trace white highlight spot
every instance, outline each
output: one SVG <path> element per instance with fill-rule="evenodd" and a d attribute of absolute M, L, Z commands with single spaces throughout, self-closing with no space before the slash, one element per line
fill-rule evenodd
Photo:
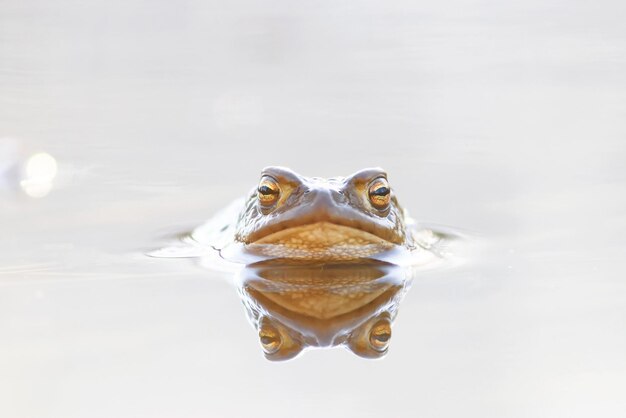
<path fill-rule="evenodd" d="M 58 168 L 55 158 L 45 152 L 32 155 L 28 160 L 25 166 L 25 176 L 20 185 L 25 193 L 29 196 L 35 198 L 40 198 L 46 196 L 51 190 L 53 185 L 53 181 L 57 174 Z"/>

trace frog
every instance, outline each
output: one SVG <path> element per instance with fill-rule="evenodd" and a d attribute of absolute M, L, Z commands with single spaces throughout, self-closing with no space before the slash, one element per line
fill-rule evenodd
<path fill-rule="evenodd" d="M 345 177 L 306 177 L 286 167 L 270 166 L 261 170 L 258 182 L 246 195 L 232 202 L 206 222 L 189 233 L 181 234 L 177 243 L 151 252 L 147 255 L 162 258 L 199 258 L 203 266 L 217 271 L 233 271 L 249 263 L 271 259 L 306 262 L 336 262 L 374 258 L 404 265 L 432 267 L 449 258 L 450 251 L 458 236 L 455 232 L 416 223 L 400 203 L 385 171 L 381 168 L 365 168 Z"/>
<path fill-rule="evenodd" d="M 387 172 L 381 168 L 365 168 L 345 177 L 324 178 L 303 176 L 288 168 L 270 165 L 262 170 L 258 184 L 248 195 L 234 227 L 234 240 L 253 252 L 274 258 L 335 261 L 365 258 L 397 248 L 412 250 L 416 245 L 412 232 L 408 226 L 411 222 L 407 212 L 400 204 L 394 191 L 389 182 Z"/>

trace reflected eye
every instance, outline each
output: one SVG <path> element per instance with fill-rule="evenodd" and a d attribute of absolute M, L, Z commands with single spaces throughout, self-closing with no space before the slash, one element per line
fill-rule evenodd
<path fill-rule="evenodd" d="M 278 200 L 280 193 L 280 189 L 277 182 L 271 177 L 266 176 L 262 178 L 257 191 L 257 195 L 260 203 L 264 206 L 271 206 L 275 204 Z"/>
<path fill-rule="evenodd" d="M 277 352 L 280 348 L 282 344 L 282 339 L 279 332 L 271 325 L 265 324 L 259 331 L 259 337 L 263 350 L 268 354 L 272 354 Z"/>
<path fill-rule="evenodd" d="M 370 185 L 368 191 L 370 201 L 373 206 L 378 209 L 386 209 L 390 202 L 391 197 L 389 184 L 385 178 L 378 178 L 373 181 Z"/>
<path fill-rule="evenodd" d="M 379 352 L 383 352 L 388 348 L 391 336 L 391 325 L 388 320 L 385 319 L 378 322 L 374 325 L 370 331 L 369 341 L 371 347 L 375 350 Z"/>

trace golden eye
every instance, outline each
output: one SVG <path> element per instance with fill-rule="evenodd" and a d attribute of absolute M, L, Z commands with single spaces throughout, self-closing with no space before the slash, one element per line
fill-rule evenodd
<path fill-rule="evenodd" d="M 268 354 L 272 354 L 277 352 L 280 348 L 282 344 L 282 339 L 279 332 L 272 326 L 265 323 L 259 331 L 259 337 L 263 350 Z"/>
<path fill-rule="evenodd" d="M 388 347 L 390 342 L 391 334 L 391 325 L 389 321 L 384 319 L 375 324 L 370 331 L 369 339 L 370 345 L 373 349 L 379 352 L 384 352 Z"/>
<path fill-rule="evenodd" d="M 277 182 L 271 177 L 266 176 L 261 179 L 257 192 L 257 195 L 260 203 L 264 206 L 271 206 L 275 204 L 278 200 L 280 193 L 280 189 Z"/>
<path fill-rule="evenodd" d="M 370 201 L 373 206 L 378 209 L 386 209 L 390 202 L 391 197 L 389 184 L 385 178 L 378 178 L 373 181 L 370 185 L 368 191 Z"/>

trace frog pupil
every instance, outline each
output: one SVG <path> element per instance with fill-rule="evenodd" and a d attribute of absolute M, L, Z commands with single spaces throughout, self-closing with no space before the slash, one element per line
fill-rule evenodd
<path fill-rule="evenodd" d="M 387 196 L 385 195 L 389 194 L 389 188 L 383 186 L 376 189 L 372 192 L 372 195 L 379 196 Z"/>
<path fill-rule="evenodd" d="M 259 193 L 260 193 L 264 195 L 270 195 L 275 193 L 275 191 L 270 188 L 270 187 L 266 185 L 263 185 L 258 188 Z"/>
<path fill-rule="evenodd" d="M 261 339 L 261 343 L 264 345 L 269 345 L 276 342 L 276 338 L 269 336 L 262 336 Z"/>
<path fill-rule="evenodd" d="M 373 336 L 374 339 L 382 343 L 388 342 L 391 336 L 389 333 L 381 333 Z"/>

